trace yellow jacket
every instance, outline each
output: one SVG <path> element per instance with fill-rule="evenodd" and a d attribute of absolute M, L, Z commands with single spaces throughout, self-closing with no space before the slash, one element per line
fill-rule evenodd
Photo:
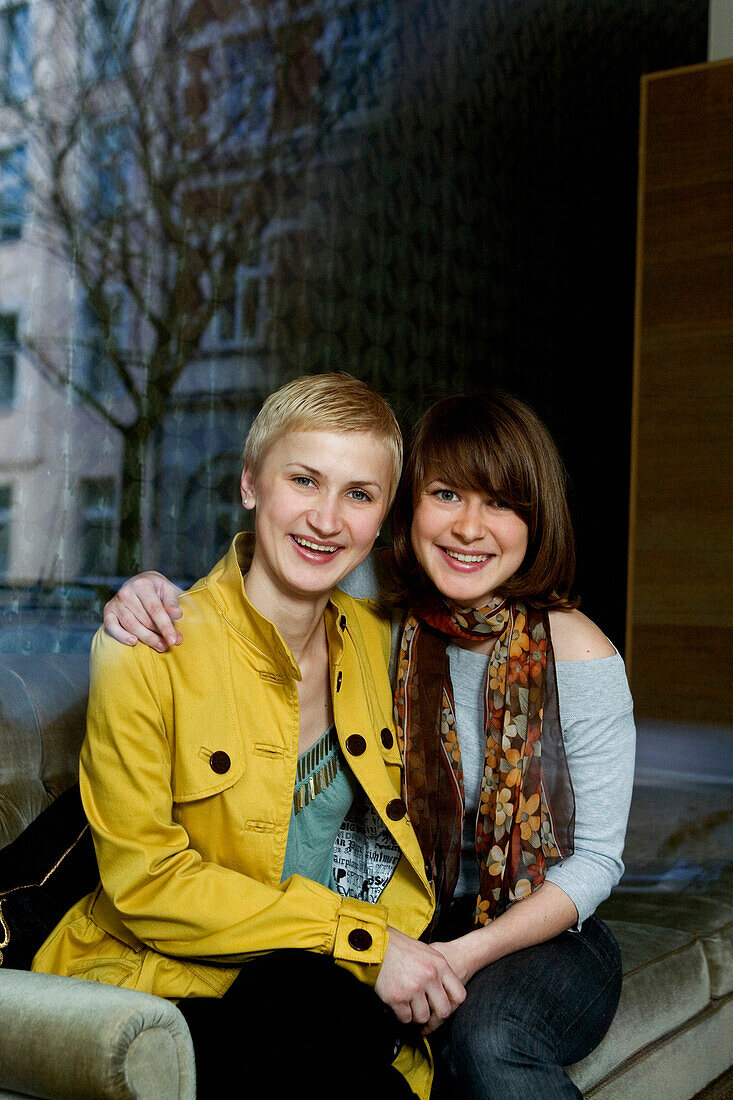
<path fill-rule="evenodd" d="M 185 643 L 161 655 L 144 646 L 121 646 L 99 631 L 93 642 L 87 734 L 80 759 L 80 785 L 100 868 L 101 886 L 69 911 L 36 955 L 32 969 L 117 984 L 173 998 L 223 995 L 248 957 L 277 948 L 299 948 L 327 954 L 366 982 L 375 982 L 388 944 L 387 923 L 418 939 L 428 924 L 435 904 L 420 849 L 401 800 L 401 761 L 394 730 L 388 673 L 389 629 L 368 604 L 336 592 L 326 611 L 334 717 L 341 747 L 365 796 L 365 821 L 350 824 L 376 840 L 375 864 L 348 867 L 348 882 L 364 883 L 359 897 L 345 897 L 297 874 L 281 883 L 298 751 L 297 664 L 276 628 L 248 602 L 241 578 L 249 556 L 247 538 L 239 535 L 225 557 L 180 600 L 185 614 Z M 419 1094 L 428 1095 L 431 1073 L 425 1051 L 405 1047 L 395 1062 Z M 365 848 L 342 842 L 342 850 Z"/>

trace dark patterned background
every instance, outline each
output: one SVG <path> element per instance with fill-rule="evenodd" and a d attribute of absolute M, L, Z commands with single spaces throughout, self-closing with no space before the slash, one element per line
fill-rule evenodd
<path fill-rule="evenodd" d="M 631 397 L 639 92 L 641 74 L 706 60 L 707 4 L 701 0 L 507 0 L 475 3 L 428 0 L 400 7 L 394 107 L 378 125 L 360 134 L 358 156 L 321 172 L 309 189 L 322 215 L 322 226 L 294 244 L 273 336 L 290 373 L 343 368 L 368 379 L 391 398 L 406 424 L 432 399 L 452 390 L 502 386 L 532 402 L 555 433 L 568 468 L 579 547 L 578 587 L 585 607 L 619 645 L 623 644 Z"/>

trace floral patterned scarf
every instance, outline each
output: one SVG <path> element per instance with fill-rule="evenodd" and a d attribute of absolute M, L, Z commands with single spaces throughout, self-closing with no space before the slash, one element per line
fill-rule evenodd
<path fill-rule="evenodd" d="M 433 934 L 451 901 L 459 873 L 465 799 L 462 766 L 447 648 L 452 639 L 496 639 L 488 667 L 485 691 L 486 754 L 476 829 L 476 849 L 480 875 L 480 889 L 474 916 L 476 926 L 490 922 L 512 902 L 525 897 L 543 883 L 546 869 L 573 851 L 574 799 L 560 725 L 554 663 L 547 615 L 516 602 L 495 600 L 487 607 L 465 612 L 436 598 L 408 613 L 402 626 L 395 695 L 395 715 L 405 763 L 405 802 L 436 888 L 436 915 L 428 934 Z"/>

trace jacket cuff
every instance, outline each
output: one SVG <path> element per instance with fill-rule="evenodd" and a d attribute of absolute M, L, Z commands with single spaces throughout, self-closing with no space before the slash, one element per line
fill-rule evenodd
<path fill-rule="evenodd" d="M 333 959 L 372 984 L 376 979 L 387 949 L 389 937 L 387 930 L 387 907 L 373 904 L 346 897 L 342 899 L 333 948 Z"/>

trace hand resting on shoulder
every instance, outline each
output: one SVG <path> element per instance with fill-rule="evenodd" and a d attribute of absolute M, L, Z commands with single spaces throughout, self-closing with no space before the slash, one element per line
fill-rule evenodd
<path fill-rule="evenodd" d="M 105 606 L 103 617 L 105 631 L 117 641 L 134 647 L 139 640 L 161 653 L 183 641 L 182 636 L 173 623 L 183 615 L 178 602 L 182 590 L 157 571 L 147 571 L 127 580 Z"/>

